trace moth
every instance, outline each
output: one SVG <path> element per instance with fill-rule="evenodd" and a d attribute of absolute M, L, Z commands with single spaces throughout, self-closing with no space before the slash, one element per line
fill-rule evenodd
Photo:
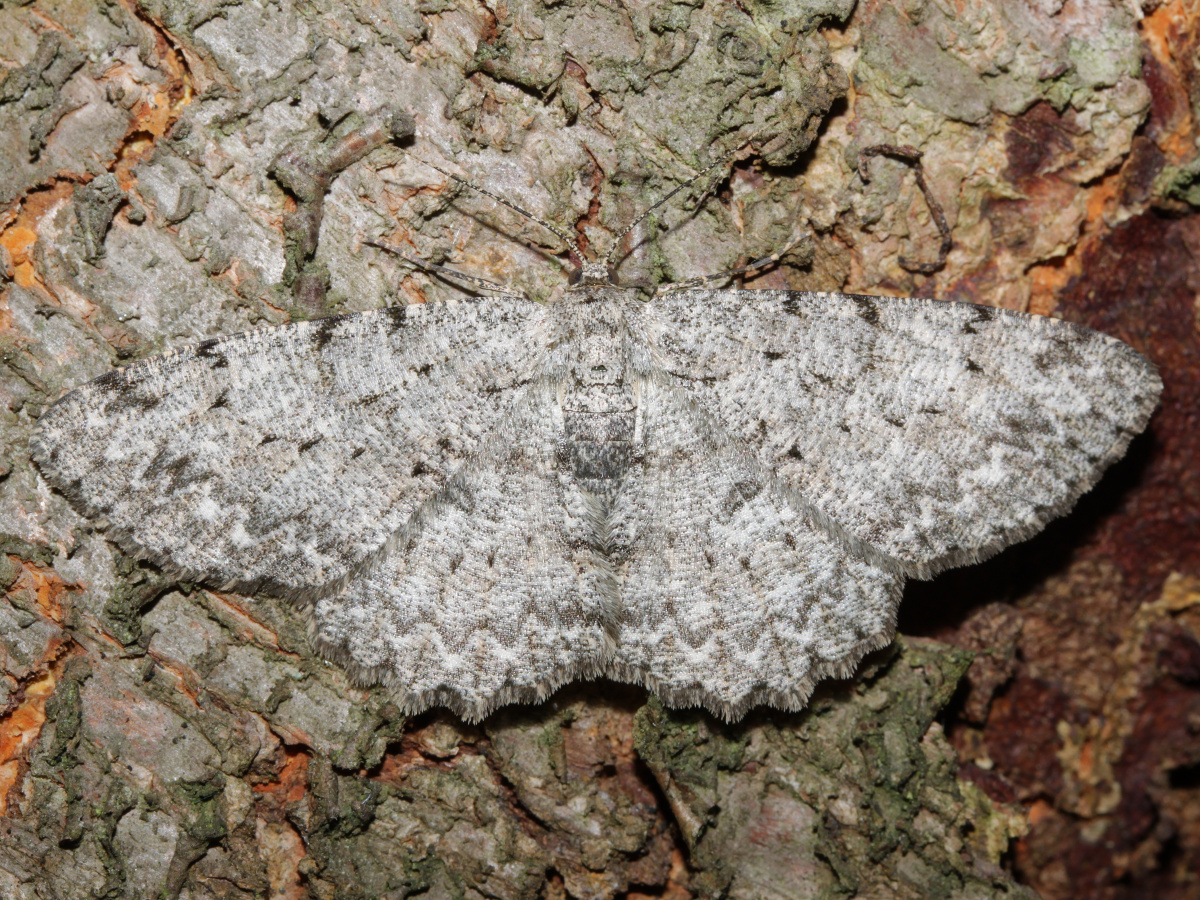
<path fill-rule="evenodd" d="M 645 297 L 616 281 L 610 255 L 582 263 L 560 300 L 541 305 L 476 279 L 493 296 L 379 309 L 215 338 L 113 371 L 68 393 L 44 414 L 32 439 L 32 454 L 45 476 L 124 548 L 186 578 L 241 592 L 265 591 L 297 600 L 310 617 L 314 645 L 362 682 L 384 682 L 409 713 L 442 704 L 471 721 L 506 703 L 539 701 L 571 679 L 602 677 L 644 685 L 670 706 L 700 705 L 731 720 L 758 704 L 798 710 L 821 678 L 848 676 L 865 653 L 892 641 L 903 582 L 978 561 L 1030 536 L 1071 507 L 1146 425 L 1162 389 L 1154 365 L 1121 341 L 1067 322 L 964 303 L 804 291 L 715 289 L 687 282 Z M 572 236 L 549 225 L 583 261 Z"/>

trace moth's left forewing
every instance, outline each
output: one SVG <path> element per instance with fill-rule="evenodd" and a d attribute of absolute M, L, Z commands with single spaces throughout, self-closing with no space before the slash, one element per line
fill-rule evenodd
<path fill-rule="evenodd" d="M 615 589 L 605 558 L 595 550 L 592 509 L 578 486 L 560 474 L 557 460 L 562 419 L 556 408 L 557 387 L 551 378 L 532 384 L 439 493 L 427 500 L 410 520 L 341 591 L 319 599 L 312 608 L 315 644 L 363 682 L 381 681 L 394 689 L 401 707 L 412 714 L 440 704 L 475 722 L 501 704 L 542 700 L 566 680 L 597 675 L 611 654 Z"/>
<path fill-rule="evenodd" d="M 65 395 L 43 415 L 31 440 L 32 454 L 42 473 L 86 514 L 107 519 L 110 535 L 129 550 L 187 577 L 245 590 L 265 589 L 308 600 L 345 579 L 361 561 L 407 521 L 422 502 L 437 491 L 493 427 L 539 366 L 541 309 L 525 301 L 498 299 L 489 302 L 420 304 L 296 323 L 215 339 L 118 369 Z"/>
<path fill-rule="evenodd" d="M 656 297 L 647 337 L 659 349 L 663 366 L 727 429 L 806 502 L 854 538 L 892 558 L 905 573 L 923 578 L 947 567 L 975 561 L 1031 535 L 1069 507 L 1127 447 L 1156 407 L 1162 385 L 1152 364 L 1127 345 L 1097 332 L 1053 319 L 952 302 L 783 291 L 681 291 Z"/>

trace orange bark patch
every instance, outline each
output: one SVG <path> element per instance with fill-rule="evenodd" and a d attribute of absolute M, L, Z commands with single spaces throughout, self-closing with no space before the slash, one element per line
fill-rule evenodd
<path fill-rule="evenodd" d="M 23 288 L 44 288 L 33 261 L 32 250 L 38 239 L 38 226 L 41 219 L 71 196 L 76 186 L 72 183 L 63 180 L 46 189 L 32 192 L 25 196 L 19 211 L 7 228 L 0 232 L 0 244 L 8 251 L 13 263 L 15 281 Z M 0 329 L 6 324 L 0 320 Z"/>
<path fill-rule="evenodd" d="M 30 249 L 37 239 L 36 233 L 27 227 L 14 225 L 0 235 L 0 242 L 8 251 L 13 264 L 14 278 L 18 285 L 27 288 L 32 286 L 34 282 L 34 269 L 29 254 Z"/>
<path fill-rule="evenodd" d="M 1151 89 L 1154 104 L 1151 132 L 1154 139 L 1163 152 L 1178 159 L 1190 157 L 1195 130 L 1186 84 L 1193 73 L 1185 71 L 1196 50 L 1197 31 L 1200 27 L 1200 5 L 1192 0 L 1172 0 L 1161 5 L 1142 20 L 1141 29 L 1145 43 L 1152 56 L 1145 67 L 1144 74 Z"/>
<path fill-rule="evenodd" d="M 308 789 L 307 772 L 310 757 L 306 752 L 284 748 L 283 763 L 276 780 L 253 785 L 253 790 L 260 795 L 256 808 L 256 834 L 266 862 L 272 897 L 277 897 L 283 900 L 301 900 L 307 896 L 300 871 L 300 863 L 307 854 L 304 842 L 287 817 L 288 806 L 305 801 Z"/>
<path fill-rule="evenodd" d="M 302 751 L 284 749 L 284 763 L 275 781 L 257 784 L 252 787 L 255 792 L 265 794 L 272 794 L 279 803 L 293 803 L 305 799 L 307 788 L 307 770 L 309 762 L 309 755 Z"/>
<path fill-rule="evenodd" d="M 1052 814 L 1053 810 L 1052 805 L 1044 799 L 1038 799 L 1029 807 L 1028 814 L 1029 825 L 1034 826 Z"/>
<path fill-rule="evenodd" d="M 70 588 L 54 570 L 41 568 L 36 566 L 26 565 L 26 570 L 33 583 L 34 590 L 38 606 L 46 616 L 57 623 L 61 624 L 63 616 L 61 598 Z"/>
<path fill-rule="evenodd" d="M 159 22 L 143 19 L 150 24 L 155 43 L 153 55 L 155 68 L 166 76 L 165 81 L 158 83 L 139 82 L 131 68 L 123 64 L 115 65 L 104 74 L 102 81 L 107 84 L 121 86 L 135 93 L 138 99 L 130 108 L 132 123 L 118 152 L 113 171 L 122 190 L 129 190 L 136 181 L 131 171 L 135 164 L 149 155 L 160 138 L 166 135 L 195 97 L 191 75 L 180 50 L 169 41 Z"/>
<path fill-rule="evenodd" d="M 22 700 L 12 712 L 0 721 L 0 816 L 4 816 L 7 810 L 9 793 L 18 780 L 23 756 L 37 740 L 45 720 L 45 703 L 54 690 L 57 681 L 53 671 L 47 671 L 25 685 Z"/>
<path fill-rule="evenodd" d="M 1077 256 L 1073 254 L 1067 257 L 1056 259 L 1045 264 L 1032 267 L 1029 271 L 1031 283 L 1031 293 L 1028 312 L 1045 316 L 1051 315 L 1057 304 L 1057 294 L 1070 280 L 1078 275 L 1079 264 Z"/>
<path fill-rule="evenodd" d="M 72 588 L 54 570 L 41 567 L 15 556 L 9 555 L 10 562 L 20 569 L 20 574 L 9 591 L 22 590 L 35 601 L 41 613 L 60 625 L 63 618 L 62 596 Z"/>

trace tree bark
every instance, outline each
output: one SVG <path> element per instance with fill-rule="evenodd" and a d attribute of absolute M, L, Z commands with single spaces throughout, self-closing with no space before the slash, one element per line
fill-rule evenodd
<path fill-rule="evenodd" d="M 966 7 L 928 0 L 612 3 L 595 0 L 250 2 L 36 0 L 0 9 L 0 492 L 0 896 L 17 898 L 862 897 L 1194 897 L 1200 868 L 1200 690 L 1200 363 L 1195 300 L 1200 290 L 1200 82 L 1195 65 L 1200 15 L 1195 2 L 981 0 Z M 1023 547 L 907 591 L 899 641 L 796 715 L 761 709 L 734 725 L 662 707 L 638 688 L 602 682 L 572 684 L 541 705 L 505 708 L 474 728 L 439 710 L 406 719 L 381 688 L 363 689 L 312 653 L 301 614 L 284 602 L 181 584 L 124 555 L 41 479 L 27 452 L 32 424 L 61 393 L 122 363 L 255 325 L 455 296 L 456 290 L 362 244 L 379 238 L 546 301 L 563 289 L 566 248 L 547 230 L 447 181 L 422 158 L 482 183 L 601 252 L 638 212 L 712 160 L 742 150 L 729 178 L 691 188 L 637 229 L 625 247 L 621 278 L 662 282 L 727 270 L 801 240 L 749 286 L 931 296 L 1064 316 L 1125 339 L 1159 363 L 1167 389 L 1152 431 L 1070 517 Z M 879 143 L 916 146 L 955 241 L 946 264 L 929 276 L 900 263 L 937 257 L 938 229 L 908 165 L 880 157 L 858 176 L 859 151 Z"/>

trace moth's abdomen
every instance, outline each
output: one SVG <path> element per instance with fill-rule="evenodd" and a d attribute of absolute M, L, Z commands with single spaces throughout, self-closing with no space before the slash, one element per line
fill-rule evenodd
<path fill-rule="evenodd" d="M 630 467 L 632 456 L 635 409 L 607 412 L 571 412 L 564 410 L 568 454 L 567 461 L 571 472 L 580 488 L 602 500 L 606 509 L 610 507 Z"/>
<path fill-rule="evenodd" d="M 632 463 L 634 433 L 636 418 L 636 402 L 631 385 L 619 380 L 615 382 L 583 384 L 577 382 L 563 394 L 563 409 L 566 449 L 565 462 L 579 487 L 599 500 L 605 510 L 610 509 Z"/>
<path fill-rule="evenodd" d="M 612 302 L 589 302 L 585 304 L 565 304 L 559 308 L 561 333 L 570 336 L 562 343 L 563 379 L 560 383 L 559 397 L 564 426 L 563 445 L 560 449 L 559 464 L 573 478 L 580 489 L 596 498 L 606 512 L 610 509 L 634 459 L 634 438 L 637 413 L 637 395 L 628 362 L 629 355 L 623 314 L 619 304 Z"/>

